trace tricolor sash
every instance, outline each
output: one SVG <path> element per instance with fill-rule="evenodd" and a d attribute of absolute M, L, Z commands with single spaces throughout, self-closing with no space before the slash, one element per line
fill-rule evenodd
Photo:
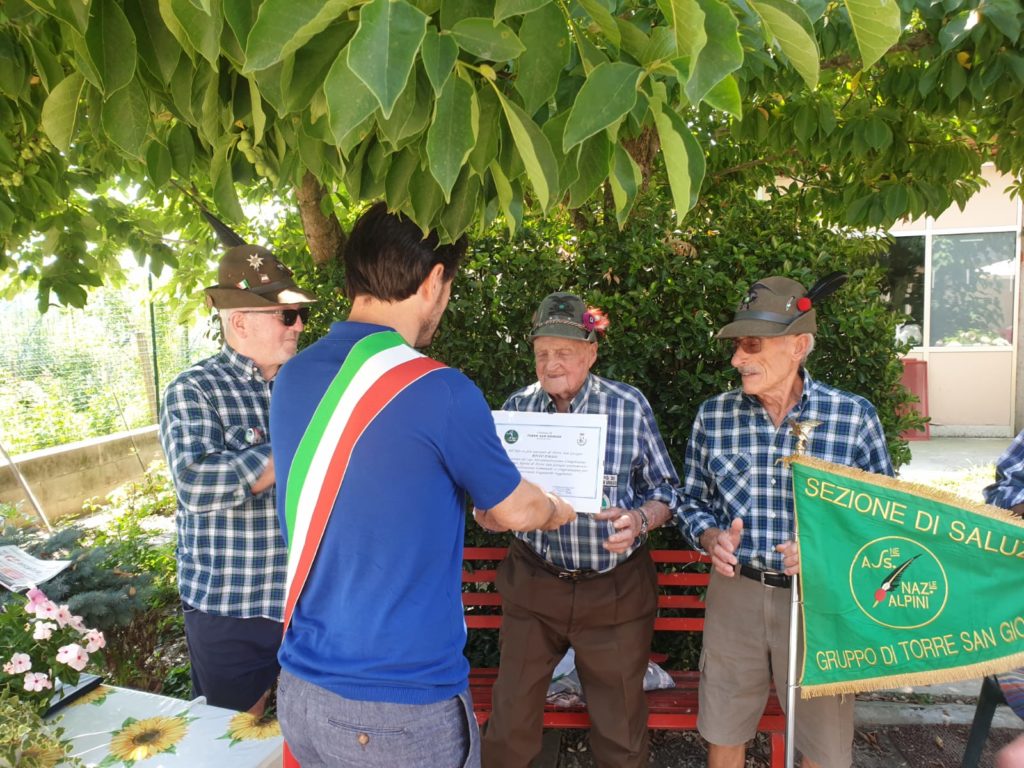
<path fill-rule="evenodd" d="M 405 388 L 428 373 L 446 367 L 408 346 L 398 333 L 389 331 L 370 334 L 355 344 L 320 401 L 300 441 L 288 473 L 285 507 L 288 539 L 288 555 L 284 625 L 286 631 L 310 571 L 347 470 L 356 443 L 374 418 Z"/>

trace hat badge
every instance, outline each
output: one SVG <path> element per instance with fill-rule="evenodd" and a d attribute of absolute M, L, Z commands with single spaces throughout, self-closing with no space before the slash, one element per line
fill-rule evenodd
<path fill-rule="evenodd" d="M 257 269 L 262 266 L 263 262 L 263 258 L 257 254 L 252 254 L 248 257 L 247 261 L 250 267 Z"/>

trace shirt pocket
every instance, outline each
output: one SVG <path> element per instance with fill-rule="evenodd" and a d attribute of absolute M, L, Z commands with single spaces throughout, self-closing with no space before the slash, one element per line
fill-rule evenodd
<path fill-rule="evenodd" d="M 751 500 L 750 454 L 740 453 L 738 454 L 720 454 L 713 457 L 709 464 L 716 488 L 730 519 L 749 511 Z"/>
<path fill-rule="evenodd" d="M 251 447 L 252 443 L 246 439 L 247 432 L 247 428 L 233 425 L 224 426 L 224 440 L 225 446 L 228 450 L 239 451 Z"/>

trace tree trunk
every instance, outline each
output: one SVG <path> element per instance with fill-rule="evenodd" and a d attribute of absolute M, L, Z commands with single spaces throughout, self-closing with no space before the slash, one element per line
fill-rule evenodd
<path fill-rule="evenodd" d="M 320 265 L 341 259 L 346 241 L 346 236 L 336 215 L 332 212 L 329 216 L 323 213 L 323 200 L 328 197 L 328 191 L 313 174 L 307 171 L 303 178 L 302 184 L 295 192 L 304 232 L 314 263 Z"/>

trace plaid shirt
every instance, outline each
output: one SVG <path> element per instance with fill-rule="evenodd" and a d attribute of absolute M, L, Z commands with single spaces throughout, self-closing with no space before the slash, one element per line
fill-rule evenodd
<path fill-rule="evenodd" d="M 159 434 L 177 492 L 177 555 L 179 591 L 184 602 L 209 614 L 247 618 L 259 616 L 278 621 L 283 619 L 286 550 L 277 519 L 274 486 L 255 496 L 249 490 L 267 467 L 271 454 L 268 426 L 271 387 L 252 360 L 225 346 L 222 352 L 197 363 L 174 379 L 165 392 Z"/>
<path fill-rule="evenodd" d="M 656 424 L 653 412 L 644 395 L 634 387 L 590 374 L 570 404 L 569 411 L 575 413 L 609 415 L 604 470 L 604 494 L 607 506 L 634 509 L 649 500 L 661 501 L 673 508 L 678 503 L 674 488 L 678 485 L 678 477 Z M 576 520 L 554 531 L 538 531 L 516 534 L 539 554 L 560 568 L 609 571 L 632 554 L 639 542 L 621 554 L 609 553 L 601 545 L 615 530 L 611 520 L 596 521 L 592 515 L 579 515 Z M 503 410 L 555 413 L 555 403 L 537 382 L 512 394 L 503 406 Z"/>
<path fill-rule="evenodd" d="M 699 548 L 699 536 L 710 527 L 727 528 L 735 517 L 743 517 L 744 528 L 737 556 L 740 561 L 760 569 L 783 571 L 782 555 L 773 549 L 793 537 L 792 473 L 787 464 L 778 460 L 795 452 L 795 438 L 788 423 L 789 419 L 821 421 L 808 440 L 807 453 L 823 460 L 891 476 L 893 472 L 884 433 L 873 406 L 863 398 L 813 380 L 807 372 L 803 370 L 803 393 L 780 427 L 775 426 L 758 400 L 737 388 L 705 401 L 698 411 L 686 450 L 681 509 L 678 516 L 683 533 Z"/>
<path fill-rule="evenodd" d="M 987 486 L 983 492 L 986 503 L 1008 509 L 1024 501 L 1024 431 L 1021 431 L 997 461 L 995 483 Z"/>

